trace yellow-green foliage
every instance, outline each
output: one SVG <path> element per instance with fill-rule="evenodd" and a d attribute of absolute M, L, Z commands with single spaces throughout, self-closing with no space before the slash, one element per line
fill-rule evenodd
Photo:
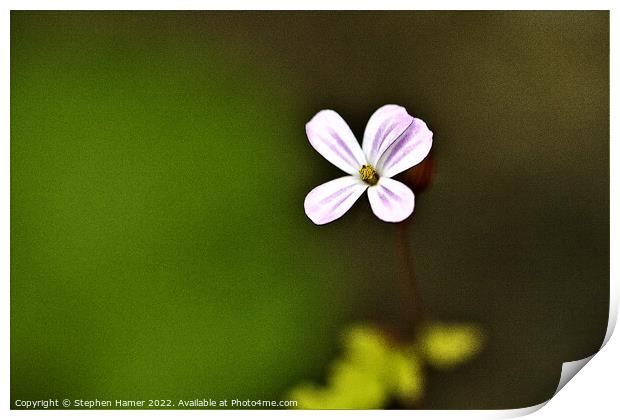
<path fill-rule="evenodd" d="M 482 330 L 477 326 L 470 324 L 455 324 L 433 323 L 426 327 L 420 335 L 417 344 L 418 349 L 420 354 L 430 366 L 439 369 L 445 370 L 453 368 L 475 356 L 482 348 L 484 336 Z"/>
<path fill-rule="evenodd" d="M 377 378 L 389 394 L 398 398 L 413 401 L 417 400 L 421 395 L 423 386 L 421 368 L 419 360 L 415 355 L 405 353 L 406 349 L 390 342 L 378 329 L 368 326 L 357 326 L 350 329 L 345 335 L 345 357 L 355 366 L 371 373 Z"/>
<path fill-rule="evenodd" d="M 421 396 L 423 381 L 421 369 L 418 358 L 405 353 L 404 349 L 393 345 L 378 329 L 368 326 L 356 326 L 344 333 L 344 355 L 331 365 L 326 386 L 322 387 L 310 384 L 305 384 L 297 387 L 290 392 L 290 398 L 298 401 L 298 408 L 327 409 L 361 409 L 382 408 L 394 397 L 406 403 L 414 402 Z"/>
<path fill-rule="evenodd" d="M 424 328 L 420 333 L 415 343 L 396 344 L 377 328 L 367 325 L 360 325 L 349 328 L 343 335 L 344 354 L 331 364 L 325 386 L 310 384 L 301 384 L 290 391 L 287 398 L 298 401 L 297 408 L 308 409 L 372 409 L 383 408 L 392 401 L 397 401 L 404 406 L 410 406 L 420 399 L 423 393 L 424 378 L 422 368 L 422 361 L 438 369 L 452 368 L 474 356 L 482 348 L 483 336 L 482 332 L 477 326 L 466 324 L 449 324 L 433 323 Z"/>

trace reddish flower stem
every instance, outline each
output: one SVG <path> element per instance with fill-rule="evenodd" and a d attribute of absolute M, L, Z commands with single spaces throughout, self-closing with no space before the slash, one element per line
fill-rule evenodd
<path fill-rule="evenodd" d="M 413 223 L 413 219 L 409 219 L 397 224 L 396 229 L 396 244 L 400 270 L 399 276 L 404 303 L 404 313 L 406 325 L 403 332 L 408 336 L 413 336 L 418 333 L 423 322 L 424 314 L 422 300 L 417 278 L 415 274 L 415 270 L 414 261 L 410 249 L 410 227 Z"/>

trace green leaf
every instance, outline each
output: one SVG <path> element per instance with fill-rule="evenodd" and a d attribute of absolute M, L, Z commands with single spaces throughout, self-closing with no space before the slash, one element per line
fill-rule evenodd
<path fill-rule="evenodd" d="M 426 362 L 431 366 L 438 369 L 445 370 L 451 369 L 469 360 L 481 351 L 484 341 L 484 334 L 481 328 L 472 324 L 456 324 L 434 323 L 424 328 L 418 339 L 416 347 L 419 352 Z"/>
<path fill-rule="evenodd" d="M 298 401 L 298 408 L 325 409 L 375 409 L 385 407 L 391 399 L 397 399 L 409 404 L 420 398 L 423 390 L 423 378 L 420 361 L 416 355 L 407 352 L 401 347 L 392 342 L 379 329 L 365 325 L 359 325 L 348 329 L 343 335 L 344 355 L 331 364 L 326 386 L 322 387 L 310 384 L 303 384 L 293 389 L 289 394 L 290 398 Z"/>

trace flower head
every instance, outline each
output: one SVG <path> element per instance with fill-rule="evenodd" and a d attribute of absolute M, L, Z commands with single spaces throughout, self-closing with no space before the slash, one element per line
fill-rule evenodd
<path fill-rule="evenodd" d="M 380 219 L 387 222 L 399 222 L 405 219 L 414 211 L 414 195 L 410 188 L 392 177 L 420 163 L 428 154 L 432 145 L 433 134 L 422 120 L 410 116 L 404 107 L 396 105 L 385 105 L 377 110 L 371 117 L 366 127 L 361 147 L 346 122 L 334 110 L 323 110 L 316 114 L 306 125 L 306 133 L 311 144 L 324 158 L 349 175 L 321 184 L 309 192 L 305 199 L 304 205 L 307 216 L 316 224 L 320 225 L 328 223 L 342 216 L 366 190 L 373 213 Z"/>

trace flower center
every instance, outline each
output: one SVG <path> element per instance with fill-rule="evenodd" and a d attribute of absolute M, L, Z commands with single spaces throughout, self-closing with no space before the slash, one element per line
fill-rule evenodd
<path fill-rule="evenodd" d="M 363 165 L 359 171 L 360 176 L 363 181 L 372 186 L 372 185 L 376 185 L 379 179 L 379 176 L 373 166 L 369 164 L 365 165 Z"/>

